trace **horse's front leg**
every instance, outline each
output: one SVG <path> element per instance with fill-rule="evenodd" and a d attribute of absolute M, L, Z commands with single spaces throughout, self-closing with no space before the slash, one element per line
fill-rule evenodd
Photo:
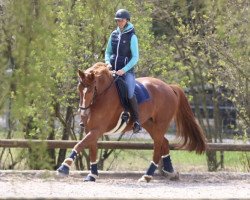
<path fill-rule="evenodd" d="M 87 182 L 91 181 L 94 182 L 95 182 L 98 177 L 98 173 L 97 160 L 97 149 L 98 151 L 97 147 L 97 143 L 94 144 L 93 144 L 89 147 L 90 161 L 90 172 L 87 176 L 84 181 Z"/>
<path fill-rule="evenodd" d="M 93 167 L 90 167 L 94 170 L 96 166 L 96 173 L 95 173 L 98 177 L 97 168 L 96 158 L 97 156 L 97 141 L 99 137 L 99 132 L 97 131 L 90 131 L 84 138 L 75 145 L 71 153 L 68 158 L 67 157 L 58 169 L 57 168 L 58 173 L 64 175 L 68 175 L 69 173 L 70 168 L 74 161 L 78 153 L 82 151 L 85 148 L 90 148 L 90 160 Z"/>

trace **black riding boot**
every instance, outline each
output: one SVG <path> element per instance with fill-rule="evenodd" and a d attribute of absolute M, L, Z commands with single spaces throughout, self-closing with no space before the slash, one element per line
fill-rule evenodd
<path fill-rule="evenodd" d="M 138 133 L 141 129 L 141 124 L 140 126 L 139 118 L 138 105 L 137 100 L 135 96 L 134 96 L 130 99 L 129 100 L 130 105 L 132 120 L 134 121 L 133 130 L 134 133 Z"/>

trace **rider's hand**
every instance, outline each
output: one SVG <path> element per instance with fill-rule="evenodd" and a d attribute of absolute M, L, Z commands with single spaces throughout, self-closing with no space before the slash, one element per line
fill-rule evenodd
<path fill-rule="evenodd" d="M 110 71 L 112 69 L 112 65 L 111 64 L 107 64 L 107 67 Z"/>
<path fill-rule="evenodd" d="M 122 69 L 119 70 L 115 73 L 120 76 L 121 76 L 126 73 L 125 72 L 123 69 Z"/>

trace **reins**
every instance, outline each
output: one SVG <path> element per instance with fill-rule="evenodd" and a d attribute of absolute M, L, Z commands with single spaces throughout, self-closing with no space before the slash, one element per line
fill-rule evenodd
<path fill-rule="evenodd" d="M 102 95 L 110 89 L 115 82 L 119 77 L 119 76 L 114 73 L 112 75 L 113 79 L 109 86 L 99 94 L 98 95 L 96 85 L 94 89 L 94 94 L 92 99 L 89 105 L 86 107 L 79 106 L 80 109 L 82 110 L 86 110 L 90 108 L 94 103 L 96 98 L 98 97 L 96 96 L 100 96 Z M 80 80 L 79 82 L 83 85 L 85 84 Z"/>

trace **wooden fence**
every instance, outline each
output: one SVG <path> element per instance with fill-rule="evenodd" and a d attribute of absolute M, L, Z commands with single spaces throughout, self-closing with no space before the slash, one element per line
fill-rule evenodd
<path fill-rule="evenodd" d="M 45 144 L 46 144 L 48 149 L 60 148 L 63 149 L 73 148 L 77 141 L 61 140 L 32 140 L 10 139 L 0 139 L 0 149 L 1 147 L 8 148 L 28 148 L 34 145 Z M 99 141 L 98 144 L 98 148 L 103 149 L 124 149 L 145 150 L 152 150 L 153 148 L 153 143 L 139 142 L 116 141 L 115 141 Z M 250 144 L 237 144 L 217 143 L 208 143 L 208 147 L 207 151 L 250 151 Z M 173 150 L 177 150 L 176 145 L 177 144 L 170 144 L 170 149 Z"/>

